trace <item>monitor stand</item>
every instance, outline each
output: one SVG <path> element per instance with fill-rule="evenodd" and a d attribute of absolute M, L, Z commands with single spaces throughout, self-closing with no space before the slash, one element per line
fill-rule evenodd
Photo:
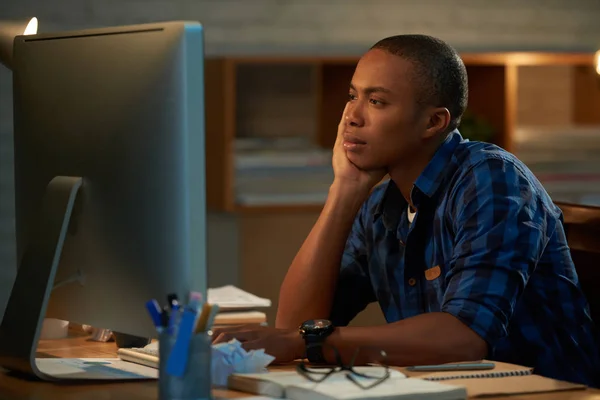
<path fill-rule="evenodd" d="M 47 187 L 43 200 L 39 221 L 33 228 L 16 277 L 0 328 L 0 365 L 6 369 L 34 375 L 45 380 L 53 380 L 57 378 L 41 371 L 36 364 L 36 352 L 42 326 L 65 239 L 78 193 L 83 181 L 81 177 L 58 176 L 51 180 Z"/>
<path fill-rule="evenodd" d="M 8 370 L 49 381 L 98 380 L 158 379 L 158 373 L 156 369 L 117 359 L 77 358 L 36 358 L 36 351 L 51 292 L 54 287 L 56 273 L 60 262 L 61 254 L 83 179 L 79 177 L 57 176 L 48 185 L 42 203 L 40 218 L 33 228 L 16 277 L 0 328 L 0 365 Z M 68 283 L 79 279 L 67 279 Z"/>

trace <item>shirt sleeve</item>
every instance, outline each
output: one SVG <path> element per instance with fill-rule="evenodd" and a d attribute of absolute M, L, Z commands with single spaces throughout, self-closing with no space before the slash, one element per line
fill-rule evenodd
<path fill-rule="evenodd" d="M 371 215 L 368 211 L 367 203 L 365 203 L 355 219 L 344 250 L 341 262 L 341 267 L 330 315 L 330 319 L 335 326 L 345 326 L 349 324 L 351 320 L 369 304 L 376 301 L 368 270 L 368 247 L 366 230 L 363 220 L 366 215 Z"/>
<path fill-rule="evenodd" d="M 540 194 L 541 188 L 535 186 L 512 161 L 498 158 L 480 161 L 461 179 L 455 190 L 451 225 L 455 233 L 454 249 L 447 278 L 447 286 L 441 310 L 453 315 L 476 332 L 493 348 L 499 338 L 507 336 L 507 328 L 517 302 L 538 262 L 549 239 L 548 232 L 554 229 Z"/>

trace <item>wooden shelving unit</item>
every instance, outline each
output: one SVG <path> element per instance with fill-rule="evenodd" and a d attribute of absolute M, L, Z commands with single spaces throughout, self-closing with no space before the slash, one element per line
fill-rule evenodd
<path fill-rule="evenodd" d="M 274 57 L 234 57 L 214 58 L 206 60 L 206 115 L 207 202 L 210 210 L 228 212 L 312 211 L 320 209 L 321 203 L 252 205 L 240 203 L 236 191 L 236 138 L 268 137 L 305 134 L 318 148 L 331 149 L 334 142 L 338 122 L 347 98 L 347 91 L 358 57 Z M 598 77 L 590 73 L 594 55 L 585 53 L 566 54 L 560 53 L 466 53 L 461 55 L 467 67 L 469 78 L 469 110 L 486 119 L 494 128 L 493 142 L 511 151 L 511 139 L 516 122 L 518 67 L 542 65 L 570 65 L 576 67 L 574 85 L 575 95 L 574 120 L 579 123 L 600 123 L 600 95 L 576 95 L 586 92 L 590 85 L 599 85 Z"/>

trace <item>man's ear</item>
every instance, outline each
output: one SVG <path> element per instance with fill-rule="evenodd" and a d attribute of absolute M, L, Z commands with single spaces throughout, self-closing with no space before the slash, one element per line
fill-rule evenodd
<path fill-rule="evenodd" d="M 446 131 L 449 125 L 451 120 L 451 116 L 449 110 L 446 108 L 439 107 L 431 109 L 427 114 L 428 120 L 426 130 L 424 134 L 424 138 L 429 139 L 437 136 L 441 133 Z"/>

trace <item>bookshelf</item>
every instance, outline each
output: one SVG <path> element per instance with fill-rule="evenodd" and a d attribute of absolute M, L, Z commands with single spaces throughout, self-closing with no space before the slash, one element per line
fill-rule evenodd
<path fill-rule="evenodd" d="M 318 211 L 322 206 L 332 174 L 330 159 L 338 123 L 347 98 L 347 88 L 359 57 L 260 56 L 207 58 L 205 69 L 206 79 L 206 124 L 207 200 L 209 211 L 247 213 Z M 519 68 L 523 66 L 565 65 L 573 66 L 573 122 L 579 124 L 600 124 L 600 82 L 593 70 L 593 53 L 514 53 L 461 53 L 469 74 L 469 111 L 489 122 L 494 132 L 491 141 L 512 152 L 516 124 Z"/>

